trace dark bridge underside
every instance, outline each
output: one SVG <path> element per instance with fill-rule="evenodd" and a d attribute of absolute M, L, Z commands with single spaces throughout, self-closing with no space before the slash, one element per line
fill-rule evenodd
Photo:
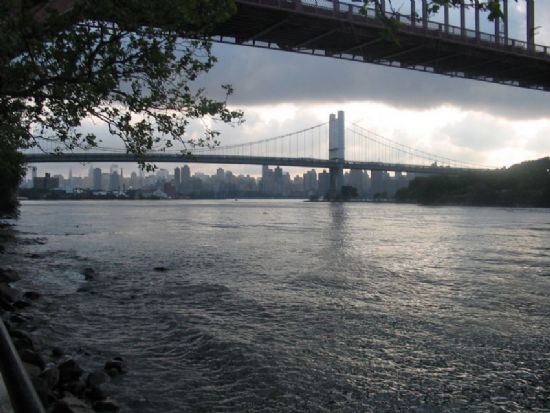
<path fill-rule="evenodd" d="M 387 28 L 380 19 L 359 14 L 357 7 L 341 3 L 339 12 L 327 7 L 316 7 L 313 2 L 289 0 L 237 0 L 238 12 L 228 21 L 216 29 L 214 34 L 219 41 L 366 62 L 427 72 L 504 84 L 526 88 L 550 91 L 550 49 L 542 46 L 527 47 L 524 42 L 501 38 L 497 39 L 492 35 L 466 30 L 433 22 L 411 21 L 409 16 L 401 16 L 397 41 L 383 39 Z"/>
<path fill-rule="evenodd" d="M 478 169 L 402 164 L 397 164 L 378 162 L 364 162 L 327 160 L 308 158 L 255 157 L 251 156 L 225 155 L 187 155 L 160 153 L 147 155 L 142 159 L 146 162 L 155 163 L 167 162 L 172 163 L 195 163 L 261 165 L 272 165 L 311 168 L 335 168 L 342 167 L 346 169 L 377 170 L 399 172 L 437 174 L 461 174 L 482 170 Z M 24 154 L 25 160 L 28 164 L 41 163 L 68 163 L 72 162 L 85 163 L 98 163 L 105 162 L 110 163 L 137 162 L 137 158 L 134 154 L 116 153 L 81 153 L 43 154 Z"/>

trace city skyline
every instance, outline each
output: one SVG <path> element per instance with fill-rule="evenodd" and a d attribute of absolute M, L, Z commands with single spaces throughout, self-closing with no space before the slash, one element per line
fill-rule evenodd
<path fill-rule="evenodd" d="M 254 197 L 278 197 L 299 198 L 324 197 L 330 192 L 330 175 L 328 170 L 322 168 L 320 172 L 314 169 L 292 175 L 289 171 L 278 166 L 271 168 L 265 164 L 261 168 L 261 177 L 233 173 L 221 167 L 217 168 L 215 174 L 209 175 L 202 172 L 193 172 L 189 164 L 179 164 L 172 171 L 162 168 L 150 173 L 132 171 L 127 174 L 118 164 L 111 164 L 108 168 L 90 167 L 86 176 L 73 175 L 71 168 L 67 175 L 46 172 L 39 174 L 37 168 L 32 168 L 30 177 L 21 184 L 22 189 L 33 189 L 41 191 L 51 191 L 69 194 L 87 192 L 99 194 L 112 193 L 117 195 L 134 196 L 138 190 L 141 196 L 167 198 L 206 197 L 235 197 L 239 196 Z M 394 196 L 397 190 L 407 187 L 409 182 L 418 174 L 389 173 L 384 171 L 347 170 L 344 175 L 344 185 L 354 187 L 359 198 L 373 198 L 379 196 Z"/>

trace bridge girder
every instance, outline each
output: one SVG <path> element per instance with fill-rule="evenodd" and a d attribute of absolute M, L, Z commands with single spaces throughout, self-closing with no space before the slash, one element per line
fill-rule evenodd
<path fill-rule="evenodd" d="M 433 22 L 422 19 L 422 24 L 404 24 L 411 17 L 402 15 L 397 18 L 402 22 L 397 33 L 399 42 L 384 39 L 383 33 L 386 28 L 380 20 L 373 15 L 369 16 L 360 15 L 352 5 L 334 2 L 332 8 L 320 7 L 296 0 L 237 0 L 238 12 L 233 18 L 217 27 L 212 34 L 220 41 L 295 52 L 327 56 L 336 58 L 404 68 L 456 77 L 459 65 L 469 67 L 460 77 L 546 91 L 550 91 L 550 48 L 508 39 L 506 31 L 498 40 L 494 35 Z M 525 69 L 521 71 L 507 71 L 507 67 L 521 66 Z M 500 76 L 488 76 L 495 72 L 500 72 Z"/>

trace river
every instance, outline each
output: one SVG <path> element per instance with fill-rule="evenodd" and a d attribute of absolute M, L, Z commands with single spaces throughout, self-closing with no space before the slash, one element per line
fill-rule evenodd
<path fill-rule="evenodd" d="M 17 255 L 6 256 L 7 264 L 17 267 L 25 277 L 19 284 L 45 293 L 33 308 L 36 331 L 47 338 L 48 344 L 61 346 L 76 356 L 86 368 L 100 368 L 108 357 L 123 356 L 130 369 L 107 386 L 124 412 L 353 412 L 524 411 L 528 409 L 550 409 L 550 210 L 446 207 L 364 203 L 334 204 L 279 200 L 211 200 L 205 201 L 135 201 L 24 202 L 16 228 L 23 239 Z M 98 273 L 93 281 L 85 281 L 81 271 L 90 266 Z M 155 271 L 153 267 L 165 267 L 167 271 Z"/>

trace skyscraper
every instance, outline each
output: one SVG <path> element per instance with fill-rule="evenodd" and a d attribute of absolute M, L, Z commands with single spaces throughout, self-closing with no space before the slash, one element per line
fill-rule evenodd
<path fill-rule="evenodd" d="M 102 172 L 100 168 L 97 168 L 93 169 L 93 182 L 92 189 L 95 191 L 101 191 L 102 189 L 102 184 L 101 186 L 102 180 Z"/>
<path fill-rule="evenodd" d="M 174 170 L 174 184 L 176 192 L 177 193 L 179 193 L 181 186 L 181 171 L 179 167 L 176 167 Z"/>

